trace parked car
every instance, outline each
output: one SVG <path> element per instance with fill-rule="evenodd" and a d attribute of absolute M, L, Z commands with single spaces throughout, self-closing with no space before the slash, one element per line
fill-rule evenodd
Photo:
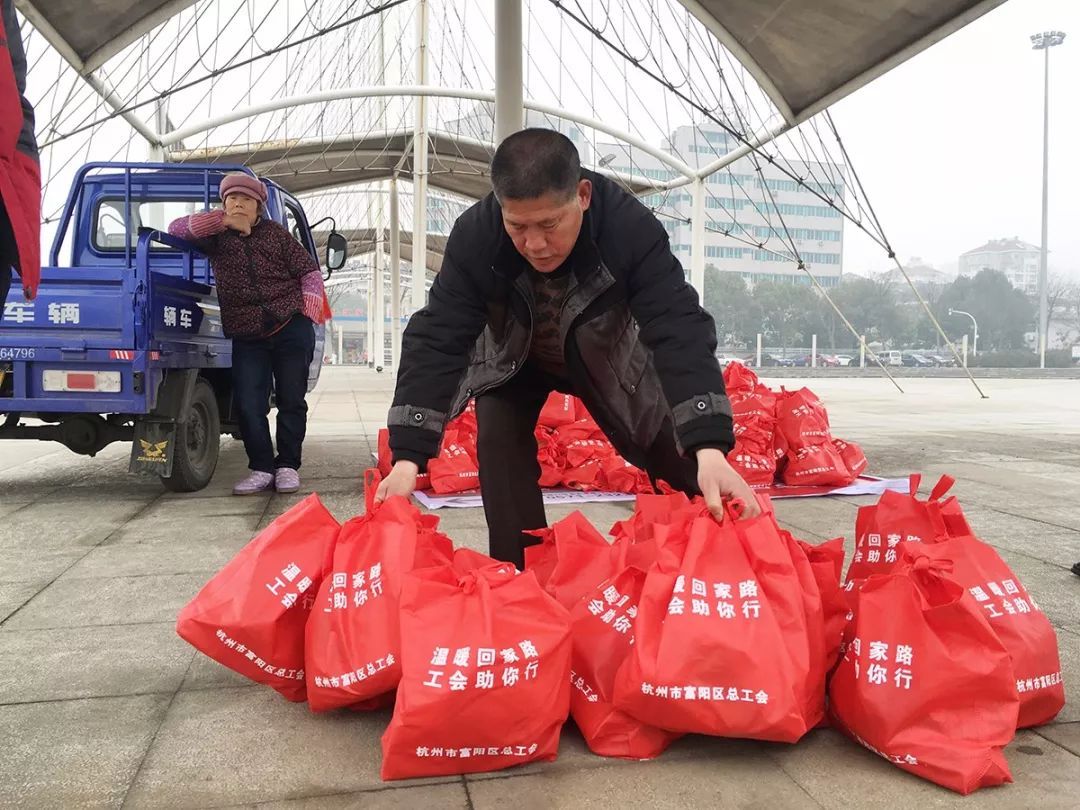
<path fill-rule="evenodd" d="M 838 365 L 842 367 L 847 367 L 851 365 L 854 360 L 854 357 L 847 355 L 836 355 L 835 359 Z"/>
<path fill-rule="evenodd" d="M 892 366 L 899 366 L 903 365 L 903 357 L 901 351 L 891 350 L 887 350 L 885 351 L 880 351 L 876 353 L 878 358 L 882 364 Z"/>
<path fill-rule="evenodd" d="M 778 357 L 770 354 L 763 354 L 761 360 L 761 367 L 789 367 L 794 365 L 794 361 L 790 359 Z M 751 355 L 741 362 L 750 367 L 757 367 L 757 361 L 756 355 Z"/>
<path fill-rule="evenodd" d="M 953 367 L 957 365 L 955 358 L 950 355 L 928 354 L 922 355 L 933 362 L 935 366 L 944 367 Z"/>
<path fill-rule="evenodd" d="M 902 354 L 902 365 L 909 367 L 930 367 L 934 366 L 934 362 L 918 353 L 911 352 L 906 352 Z"/>
<path fill-rule="evenodd" d="M 835 358 L 819 354 L 817 356 L 817 367 L 823 367 L 835 366 L 840 365 Z M 813 364 L 811 355 L 807 355 L 795 359 L 793 365 L 797 367 L 809 367 Z"/>

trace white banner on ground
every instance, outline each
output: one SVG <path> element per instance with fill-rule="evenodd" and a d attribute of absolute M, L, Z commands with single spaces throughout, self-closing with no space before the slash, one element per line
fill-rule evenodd
<path fill-rule="evenodd" d="M 775 486 L 764 491 L 774 500 L 791 498 L 833 496 L 879 495 L 888 490 L 904 493 L 908 491 L 908 478 L 882 479 L 863 475 L 854 484 L 839 488 L 817 487 L 793 487 Z M 601 492 L 584 492 L 573 490 L 543 490 L 544 504 L 571 504 L 625 502 L 633 502 L 636 496 L 623 493 Z M 482 498 L 478 492 L 441 495 L 425 491 L 417 491 L 413 495 L 421 505 L 430 510 L 445 508 L 474 508 L 482 506 Z"/>

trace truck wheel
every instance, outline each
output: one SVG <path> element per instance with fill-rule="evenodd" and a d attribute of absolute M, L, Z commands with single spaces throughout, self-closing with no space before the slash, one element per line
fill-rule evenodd
<path fill-rule="evenodd" d="M 203 489 L 211 480 L 218 460 L 220 440 L 220 416 L 214 391 L 207 381 L 201 378 L 196 381 L 185 423 L 177 427 L 171 476 L 160 478 L 167 489 L 177 492 L 191 492 Z"/>

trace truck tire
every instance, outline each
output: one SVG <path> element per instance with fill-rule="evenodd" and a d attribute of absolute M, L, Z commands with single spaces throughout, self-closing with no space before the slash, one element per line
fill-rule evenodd
<path fill-rule="evenodd" d="M 220 417 L 216 398 L 212 386 L 205 380 L 200 378 L 196 382 L 185 422 L 177 427 L 171 476 L 160 478 L 166 489 L 177 492 L 193 492 L 205 488 L 213 476 L 219 456 L 220 438 Z"/>

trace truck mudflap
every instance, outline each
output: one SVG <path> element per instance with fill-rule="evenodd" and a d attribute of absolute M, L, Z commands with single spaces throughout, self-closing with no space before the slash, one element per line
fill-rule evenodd
<path fill-rule="evenodd" d="M 135 435 L 129 462 L 129 473 L 140 473 L 166 477 L 172 474 L 177 426 L 175 421 L 160 421 L 149 419 L 143 419 L 136 422 Z"/>

